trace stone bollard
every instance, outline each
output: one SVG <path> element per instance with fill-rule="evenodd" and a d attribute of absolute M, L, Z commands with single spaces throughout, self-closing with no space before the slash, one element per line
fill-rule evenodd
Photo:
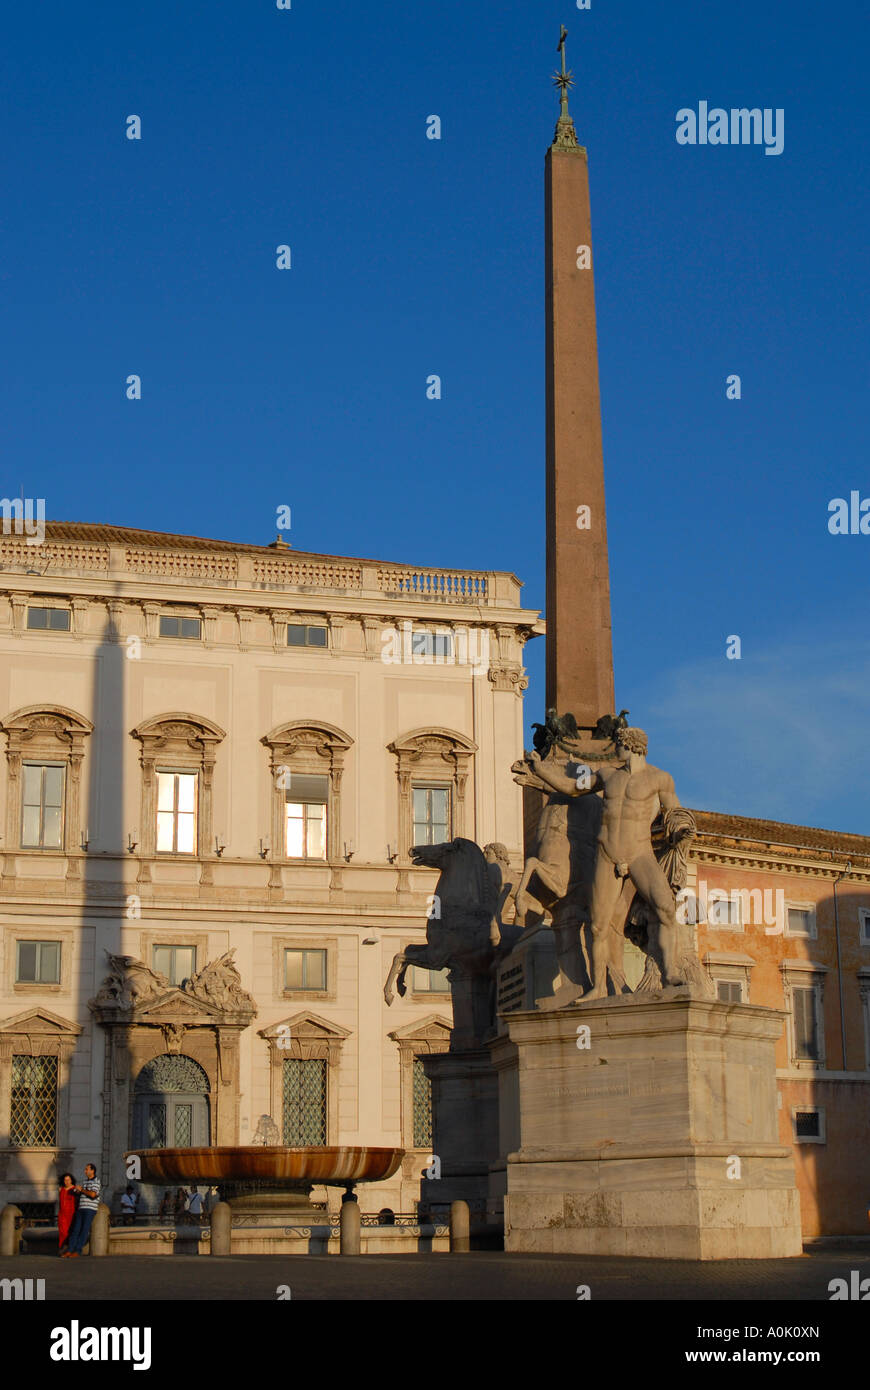
<path fill-rule="evenodd" d="M 230 1255 L 232 1242 L 232 1210 L 228 1203 L 221 1201 L 216 1204 L 211 1213 L 210 1220 L 211 1235 L 210 1248 L 210 1255 Z"/>
<path fill-rule="evenodd" d="M 451 1203 L 449 1217 L 449 1247 L 451 1253 L 466 1253 L 470 1251 L 470 1209 L 468 1203 L 460 1199 Z"/>
<path fill-rule="evenodd" d="M 88 1247 L 90 1256 L 106 1256 L 109 1252 L 110 1209 L 105 1203 L 99 1203 L 89 1233 Z"/>
<path fill-rule="evenodd" d="M 0 1256 L 9 1256 L 18 1255 L 21 1238 L 21 1229 L 16 1227 L 16 1221 L 21 1215 L 20 1209 L 15 1205 L 7 1204 L 0 1213 Z"/>
<path fill-rule="evenodd" d="M 346 1192 L 342 1199 L 342 1204 L 340 1214 L 340 1255 L 357 1255 L 361 1253 L 361 1214 L 356 1196 L 351 1192 Z"/>

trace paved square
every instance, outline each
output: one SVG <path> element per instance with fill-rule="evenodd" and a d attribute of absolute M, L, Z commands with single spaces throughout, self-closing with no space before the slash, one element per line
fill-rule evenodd
<path fill-rule="evenodd" d="M 870 1277 L 870 1252 L 865 1244 L 851 1249 L 817 1251 L 789 1260 L 692 1262 L 556 1255 L 530 1255 L 483 1252 L 462 1255 L 278 1256 L 187 1256 L 82 1258 L 75 1262 L 42 1255 L 0 1260 L 0 1278 L 44 1278 L 46 1301 L 167 1301 L 276 1300 L 279 1286 L 289 1286 L 292 1300 L 349 1301 L 426 1301 L 533 1300 L 577 1302 L 577 1285 L 587 1285 L 593 1301 L 828 1301 L 830 1281 L 858 1269 L 860 1278 Z"/>

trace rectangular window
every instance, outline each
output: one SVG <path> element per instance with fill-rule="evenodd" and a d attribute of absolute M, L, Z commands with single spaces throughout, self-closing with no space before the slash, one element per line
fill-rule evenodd
<path fill-rule="evenodd" d="M 710 927 L 722 929 L 742 929 L 742 903 L 739 894 L 727 895 L 721 898 L 719 894 L 725 890 L 711 890 L 706 903 L 707 920 Z"/>
<path fill-rule="evenodd" d="M 286 991 L 307 990 L 327 990 L 327 951 L 318 949 L 286 949 L 284 953 L 285 963 L 284 987 Z"/>
<path fill-rule="evenodd" d="M 429 970 L 414 965 L 413 970 L 413 983 L 412 987 L 414 992 L 443 993 L 450 993 L 450 986 L 448 980 L 449 968 L 438 970 Z"/>
<path fill-rule="evenodd" d="M 161 615 L 159 621 L 159 636 L 164 637 L 177 638 L 191 640 L 201 640 L 201 622 L 200 618 Z"/>
<path fill-rule="evenodd" d="M 153 969 L 166 977 L 173 986 L 180 987 L 195 975 L 196 948 L 188 946 L 162 945 L 154 945 L 153 950 Z"/>
<path fill-rule="evenodd" d="M 148 1131 L 147 1146 L 161 1148 L 166 1145 L 166 1105 L 161 1103 L 150 1103 L 148 1107 L 147 1125 Z"/>
<path fill-rule="evenodd" d="M 431 1149 L 433 1138 L 432 1115 L 432 1092 L 431 1083 L 424 1070 L 421 1059 L 415 1055 L 413 1059 L 413 1147 Z"/>
<path fill-rule="evenodd" d="M 723 1002 L 729 1002 L 742 1003 L 742 986 L 740 981 L 726 980 L 716 980 L 717 992 L 717 998 Z"/>
<path fill-rule="evenodd" d="M 70 631 L 70 610 L 65 608 L 52 608 L 28 606 L 27 613 L 27 629 L 33 629 L 59 631 Z"/>
<path fill-rule="evenodd" d="M 18 940 L 17 945 L 16 974 L 16 983 L 60 983 L 60 960 L 61 946 L 59 942 Z"/>
<path fill-rule="evenodd" d="M 815 937 L 815 915 L 812 909 L 808 908 L 787 906 L 787 936 Z"/>
<path fill-rule="evenodd" d="M 65 765 L 25 763 L 22 769 L 22 824 L 21 843 L 23 848 L 46 848 L 61 849 L 63 845 L 63 818 Z"/>
<path fill-rule="evenodd" d="M 435 844 L 442 843 L 450 839 L 450 789 L 446 787 L 424 786 L 413 786 L 413 844 Z"/>
<path fill-rule="evenodd" d="M 297 774 L 291 771 L 288 776 L 285 791 L 285 853 L 288 858 L 311 858 L 325 860 L 327 855 L 327 810 L 329 779 L 326 775 Z"/>
<path fill-rule="evenodd" d="M 412 655 L 437 660 L 448 660 L 453 654 L 453 635 L 449 633 L 443 633 L 424 631 L 416 631 L 411 634 L 411 643 Z"/>
<path fill-rule="evenodd" d="M 862 945 L 870 945 L 870 910 L 864 909 L 859 909 L 859 923 L 860 941 Z"/>
<path fill-rule="evenodd" d="M 282 1076 L 283 1104 L 283 1142 L 285 1146 L 325 1145 L 327 1141 L 326 1106 L 327 1064 L 325 1059 L 306 1059 L 288 1058 L 283 1061 Z"/>
<path fill-rule="evenodd" d="M 794 1142 L 810 1142 L 825 1143 L 824 1111 L 815 1107 L 793 1108 L 792 1114 L 793 1134 Z"/>
<path fill-rule="evenodd" d="M 288 624 L 287 633 L 287 644 L 291 646 L 300 647 L 306 646 L 324 648 L 328 646 L 328 630 L 326 626 L 312 625 Z"/>
<path fill-rule="evenodd" d="M 197 850 L 197 774 L 166 771 L 157 771 L 157 852 L 184 854 L 195 854 Z"/>
<path fill-rule="evenodd" d="M 58 1057 L 37 1056 L 12 1056 L 12 1080 L 10 1144 L 29 1147 L 52 1147 L 56 1141 Z"/>
<path fill-rule="evenodd" d="M 794 1028 L 795 1060 L 820 1061 L 820 1045 L 818 1021 L 818 993 L 815 987 L 796 987 L 791 990 Z"/>

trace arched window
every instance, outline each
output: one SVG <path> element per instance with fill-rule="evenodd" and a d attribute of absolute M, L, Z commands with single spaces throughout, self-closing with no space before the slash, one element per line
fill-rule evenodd
<path fill-rule="evenodd" d="M 209 1145 L 209 1082 L 205 1070 L 190 1057 L 173 1054 L 161 1054 L 144 1065 L 136 1080 L 134 1095 L 133 1146 L 143 1148 L 188 1147 Z"/>

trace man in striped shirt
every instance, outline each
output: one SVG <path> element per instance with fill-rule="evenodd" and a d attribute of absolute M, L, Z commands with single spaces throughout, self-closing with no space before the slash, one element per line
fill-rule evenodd
<path fill-rule="evenodd" d="M 89 1163 L 85 1167 L 85 1181 L 74 1189 L 80 1194 L 78 1208 L 72 1226 L 68 1242 L 68 1249 L 63 1257 L 75 1258 L 79 1256 L 89 1237 L 90 1229 L 99 1204 L 101 1185 L 96 1176 L 95 1166 Z"/>

